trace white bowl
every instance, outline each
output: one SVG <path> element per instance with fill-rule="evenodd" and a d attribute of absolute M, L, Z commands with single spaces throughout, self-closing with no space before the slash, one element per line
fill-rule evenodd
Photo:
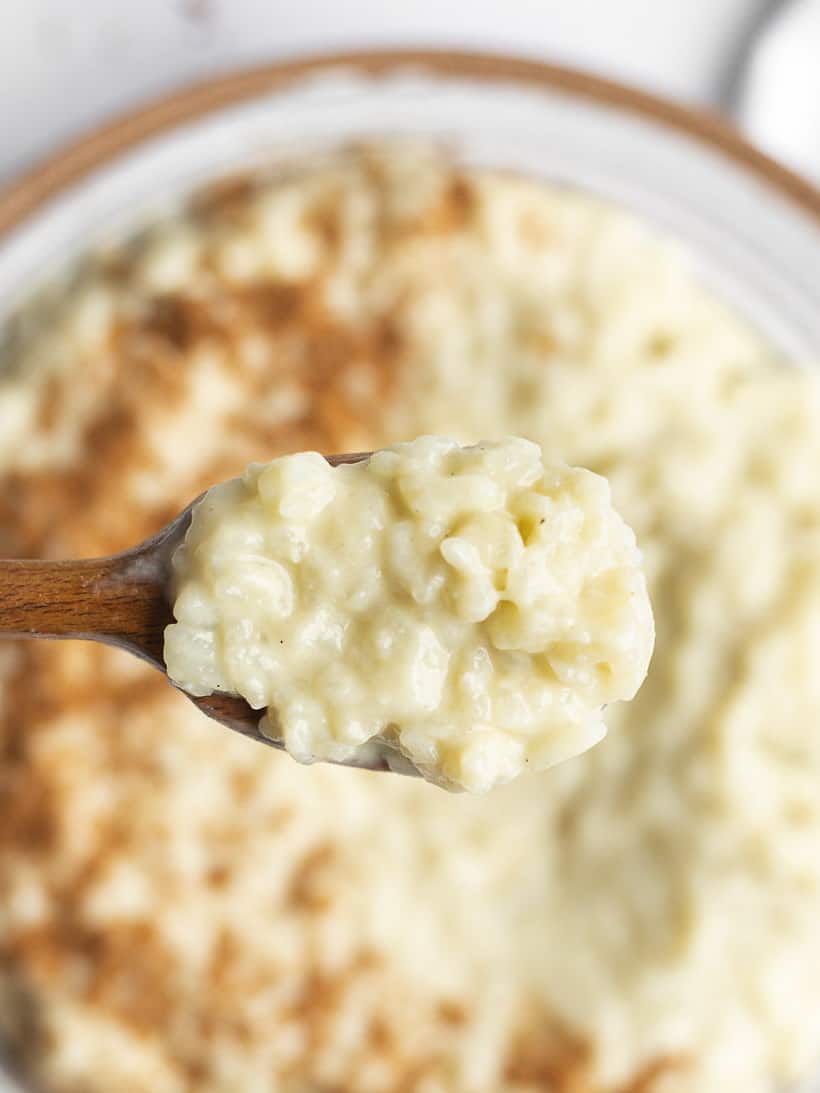
<path fill-rule="evenodd" d="M 514 170 L 589 190 L 623 205 L 689 245 L 705 281 L 744 312 L 789 356 L 820 360 L 820 193 L 755 151 L 719 121 L 658 100 L 634 90 L 565 69 L 506 58 L 449 53 L 393 52 L 338 56 L 265 67 L 212 82 L 174 96 L 123 119 L 66 150 L 0 196 L 0 320 L 41 281 L 52 277 L 92 244 L 128 233 L 141 222 L 169 212 L 196 186 L 226 173 L 355 139 L 418 135 L 447 143 L 462 161 Z"/>
<path fill-rule="evenodd" d="M 797 357 L 820 356 L 820 193 L 751 148 L 721 122 L 591 76 L 532 62 L 467 54 L 392 52 L 348 55 L 270 66 L 215 81 L 171 97 L 123 119 L 71 147 L 0 196 L 0 320 L 31 288 L 93 242 L 129 231 L 138 222 L 166 212 L 196 185 L 236 169 L 353 139 L 415 134 L 447 142 L 465 162 L 498 166 L 585 188 L 630 208 L 665 231 L 687 240 L 705 279 L 751 317 L 782 349 Z"/>

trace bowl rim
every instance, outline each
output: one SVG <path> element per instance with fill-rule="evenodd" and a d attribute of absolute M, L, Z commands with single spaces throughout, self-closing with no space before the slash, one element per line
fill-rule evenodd
<path fill-rule="evenodd" d="M 392 48 L 326 52 L 239 68 L 227 74 L 201 80 L 118 115 L 67 144 L 0 188 L 0 241 L 63 191 L 143 142 L 210 113 L 285 88 L 301 79 L 344 68 L 365 76 L 383 76 L 408 67 L 426 71 L 440 79 L 504 81 L 590 100 L 602 106 L 612 107 L 680 132 L 726 157 L 820 223 L 820 188 L 754 147 L 724 117 L 710 111 L 676 103 L 661 96 L 572 67 L 500 53 L 428 48 Z"/>

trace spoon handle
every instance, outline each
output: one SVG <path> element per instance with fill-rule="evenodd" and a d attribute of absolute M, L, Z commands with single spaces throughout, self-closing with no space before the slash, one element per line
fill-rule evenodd
<path fill-rule="evenodd" d="M 71 561 L 56 561 L 0 559 L 0 637 L 62 638 L 96 640 L 121 647 L 162 665 L 163 630 L 172 618 L 164 587 L 148 557 L 130 553 L 106 558 Z"/>

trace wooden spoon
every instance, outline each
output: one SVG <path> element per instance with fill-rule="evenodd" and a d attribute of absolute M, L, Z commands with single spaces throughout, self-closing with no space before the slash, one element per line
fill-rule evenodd
<path fill-rule="evenodd" d="M 127 551 L 105 558 L 67 561 L 22 560 L 0 559 L 0 637 L 92 640 L 122 648 L 144 660 L 167 675 L 163 652 L 165 626 L 174 621 L 169 596 L 170 559 L 185 537 L 197 499 L 154 536 Z M 254 710 L 239 696 L 223 693 L 200 697 L 184 694 L 208 716 L 239 733 L 277 748 L 283 745 L 262 735 L 257 727 L 262 713 Z M 372 452 L 327 456 L 327 461 L 334 466 L 367 460 Z M 370 756 L 365 760 L 345 764 L 373 769 L 393 769 L 386 757 Z"/>

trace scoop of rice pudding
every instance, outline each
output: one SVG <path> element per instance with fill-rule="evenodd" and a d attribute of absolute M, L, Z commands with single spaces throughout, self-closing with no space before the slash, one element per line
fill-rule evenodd
<path fill-rule="evenodd" d="M 607 481 L 588 472 L 553 463 L 545 467 L 539 446 L 518 438 L 466 448 L 441 437 L 425 437 L 375 452 L 368 460 L 333 467 L 316 452 L 298 453 L 248 468 L 243 476 L 210 489 L 193 510 L 191 527 L 173 559 L 174 623 L 165 630 L 165 657 L 169 675 L 183 690 L 200 696 L 223 690 L 243 696 L 254 709 L 268 708 L 261 730 L 303 762 L 320 758 L 345 763 L 376 746 L 405 758 L 429 780 L 450 788 L 482 791 L 583 752 L 604 736 L 603 704 L 633 696 L 645 676 L 653 640 L 652 616 L 634 536 L 612 507 Z"/>
<path fill-rule="evenodd" d="M 48 1091 L 455 1093 L 765 1092 L 806 1072 L 817 1056 L 820 1003 L 820 484 L 820 398 L 813 376 L 781 367 L 774 351 L 699 286 L 684 256 L 620 212 L 579 194 L 488 172 L 466 174 L 420 148 L 345 153 L 270 177 L 224 184 L 125 249 L 99 256 L 6 327 L 0 407 L 0 545 L 5 555 L 82 556 L 120 549 L 155 531 L 207 486 L 288 451 L 366 451 L 429 432 L 468 442 L 515 433 L 610 480 L 614 502 L 641 542 L 658 635 L 651 669 L 635 700 L 607 710 L 608 736 L 585 755 L 481 797 L 443 793 L 425 782 L 317 765 L 308 769 L 208 722 L 158 676 L 118 651 L 71 643 L 5 646 L 0 740 L 0 1028 L 20 1064 Z"/>

